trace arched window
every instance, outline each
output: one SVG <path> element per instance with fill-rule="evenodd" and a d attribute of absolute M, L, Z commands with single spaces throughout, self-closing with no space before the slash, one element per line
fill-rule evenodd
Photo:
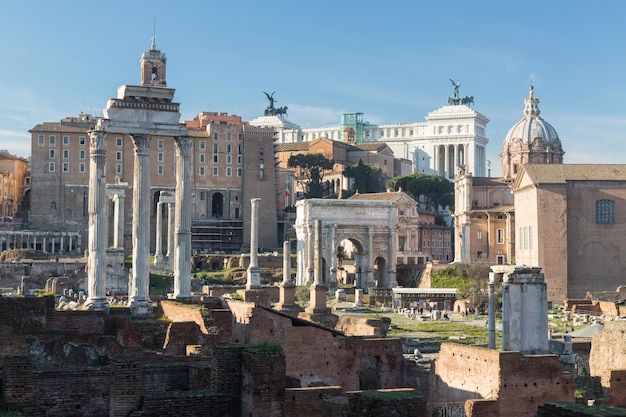
<path fill-rule="evenodd" d="M 611 224 L 615 223 L 615 202 L 612 200 L 605 199 L 601 200 L 596 200 L 596 224 Z"/>

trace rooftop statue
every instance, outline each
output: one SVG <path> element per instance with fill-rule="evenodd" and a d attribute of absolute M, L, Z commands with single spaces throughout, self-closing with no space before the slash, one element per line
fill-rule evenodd
<path fill-rule="evenodd" d="M 459 88 L 461 85 L 460 81 L 456 81 L 449 79 L 454 87 L 453 93 L 453 97 L 448 97 L 448 105 L 474 105 L 474 97 L 472 96 L 460 98 L 459 93 Z"/>
<path fill-rule="evenodd" d="M 266 96 L 269 101 L 269 105 L 265 108 L 264 115 L 267 116 L 273 116 L 286 117 L 288 108 L 287 106 L 279 107 L 277 108 L 273 105 L 278 101 L 273 98 L 275 91 L 270 94 L 266 92 L 263 92 Z"/>

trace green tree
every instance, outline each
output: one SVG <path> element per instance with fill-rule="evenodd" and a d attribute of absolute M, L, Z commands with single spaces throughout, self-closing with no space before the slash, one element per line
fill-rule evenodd
<path fill-rule="evenodd" d="M 359 162 L 349 166 L 343 171 L 343 175 L 349 178 L 354 178 L 356 191 L 362 194 L 376 192 L 380 192 L 385 190 L 384 185 L 385 187 L 382 171 L 383 170 L 370 164 L 366 164 L 359 160 Z"/>
<path fill-rule="evenodd" d="M 429 174 L 416 173 L 416 174 L 405 175 L 396 177 L 387 182 L 387 188 L 398 190 L 402 187 L 402 190 L 412 195 L 415 200 L 422 202 L 429 208 L 438 214 L 441 207 L 452 207 L 454 204 L 454 184 L 441 176 Z"/>
<path fill-rule="evenodd" d="M 486 264 L 455 264 L 450 266 L 446 267 L 432 273 L 431 278 L 431 286 L 434 288 L 455 288 L 458 290 L 457 295 L 457 299 L 467 299 L 471 309 L 485 305 L 488 301 L 488 288 L 490 267 Z M 496 291 L 498 298 L 501 291 L 500 286 L 496 286 Z"/>
<path fill-rule="evenodd" d="M 304 198 L 321 198 L 323 195 L 323 190 L 322 183 L 325 173 L 332 170 L 334 166 L 334 160 L 325 158 L 321 153 L 315 154 L 298 154 L 290 156 L 288 163 L 288 168 L 296 168 L 295 179 L 300 183 L 301 187 L 304 191 Z"/>

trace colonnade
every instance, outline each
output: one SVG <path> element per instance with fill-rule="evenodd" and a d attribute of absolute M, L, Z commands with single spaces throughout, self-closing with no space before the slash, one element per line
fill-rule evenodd
<path fill-rule="evenodd" d="M 485 176 L 484 168 L 486 161 L 485 147 L 468 143 L 470 144 L 442 144 L 434 146 L 434 169 L 435 173 L 449 179 L 455 178 L 457 166 L 465 166 L 467 170 L 475 176 Z"/>
<path fill-rule="evenodd" d="M 89 221 L 88 296 L 86 307 L 93 310 L 108 310 L 109 304 L 106 294 L 106 259 L 107 241 L 105 221 L 107 216 L 105 173 L 106 149 L 106 134 L 111 133 L 130 134 L 134 147 L 133 195 L 132 208 L 132 270 L 129 282 L 129 301 L 132 314 L 148 314 L 153 312 L 149 292 L 150 204 L 149 135 L 140 133 L 108 131 L 98 125 L 90 134 L 90 170 L 88 207 Z M 168 256 L 174 251 L 174 297 L 179 298 L 190 298 L 191 216 L 191 151 L 193 139 L 186 136 L 174 136 L 176 155 L 176 194 L 173 202 L 176 206 L 174 227 L 168 230 L 168 238 L 174 233 L 174 242 L 173 247 L 168 244 Z M 110 192 L 116 205 L 114 243 L 116 248 L 123 247 L 123 194 L 119 188 L 109 186 Z M 162 245 L 161 233 L 157 231 L 159 238 L 157 242 L 157 252 Z M 166 197 L 161 203 L 172 204 Z M 172 206 L 170 213 L 175 212 Z"/>
<path fill-rule="evenodd" d="M 58 254 L 63 254 L 71 252 L 78 249 L 80 236 L 79 232 L 68 232 L 70 231 L 56 232 L 30 231 L 14 230 L 16 231 L 0 231 L 0 251 L 4 250 L 26 248 L 24 249 L 40 250 L 45 253 Z"/>

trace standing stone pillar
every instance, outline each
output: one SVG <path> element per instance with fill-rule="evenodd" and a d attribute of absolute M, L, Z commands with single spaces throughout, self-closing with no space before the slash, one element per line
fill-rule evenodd
<path fill-rule="evenodd" d="M 503 307 L 502 312 L 502 345 L 501 347 L 502 351 L 507 351 L 511 350 L 510 344 L 509 325 L 509 315 L 508 311 L 504 306 L 510 304 L 509 297 L 509 283 L 502 283 L 502 303 Z"/>
<path fill-rule="evenodd" d="M 300 316 L 314 322 L 316 322 L 330 328 L 335 328 L 338 321 L 338 316 L 331 314 L 330 310 L 327 306 L 327 296 L 328 292 L 327 287 L 322 281 L 322 267 L 323 263 L 322 244 L 322 224 L 320 220 L 315 220 L 314 225 L 315 234 L 314 243 L 314 266 L 313 283 L 310 287 L 310 304 Z"/>
<path fill-rule="evenodd" d="M 373 267 L 374 267 L 375 263 L 373 248 L 373 240 L 374 230 L 372 226 L 368 226 L 368 242 L 367 261 L 367 265 L 364 276 L 365 279 L 363 281 L 366 285 L 365 290 L 369 292 L 369 288 L 376 288 L 376 278 Z"/>
<path fill-rule="evenodd" d="M 103 131 L 90 131 L 90 156 L 88 214 L 89 233 L 88 242 L 88 263 L 87 267 L 88 279 L 88 298 L 84 307 L 91 310 L 106 311 L 110 308 L 106 293 L 106 248 L 107 244 L 105 223 L 107 206 L 106 201 L 105 166 L 106 154 L 106 138 Z M 45 237 L 43 243 L 45 248 Z"/>
<path fill-rule="evenodd" d="M 166 256 L 170 267 L 173 268 L 174 262 L 174 253 L 175 231 L 175 204 L 172 202 L 168 204 L 168 230 L 167 247 L 167 251 Z"/>
<path fill-rule="evenodd" d="M 124 222 L 125 220 L 124 209 L 125 191 L 129 184 L 120 182 L 118 177 L 116 179 L 116 183 L 107 185 L 107 191 L 114 204 L 114 216 L 113 214 L 114 225 L 113 229 L 114 233 L 113 240 L 113 248 L 116 250 L 124 250 Z"/>
<path fill-rule="evenodd" d="M 160 200 L 157 204 L 156 221 L 156 231 L 154 264 L 157 265 L 163 262 L 163 257 L 162 248 L 163 244 L 162 239 L 162 230 L 163 204 Z"/>
<path fill-rule="evenodd" d="M 132 314 L 150 314 L 152 310 L 151 302 L 149 296 L 149 270 L 148 266 L 149 258 L 150 216 L 149 151 L 149 137 L 142 135 L 131 135 L 134 146 L 134 172 L 132 230 L 133 247 L 132 272 L 132 283 L 128 286 L 133 292 L 129 293 L 130 309 Z"/>
<path fill-rule="evenodd" d="M 490 276 L 488 300 L 488 349 L 495 349 L 496 345 L 496 334 L 495 311 L 495 274 L 492 272 L 490 272 Z"/>
<path fill-rule="evenodd" d="M 191 281 L 191 199 L 191 154 L 193 143 L 193 138 L 182 136 L 175 138 L 176 156 L 176 196 L 175 202 L 177 209 L 175 213 L 174 270 L 174 297 L 178 299 L 190 297 Z"/>
<path fill-rule="evenodd" d="M 250 255 L 250 264 L 247 270 L 247 282 L 246 289 L 257 288 L 261 286 L 260 277 L 260 268 L 258 264 L 258 214 L 259 204 L 261 200 L 260 198 L 253 198 L 251 201 L 251 222 Z"/>
<path fill-rule="evenodd" d="M 274 307 L 280 311 L 288 314 L 291 312 L 296 313 L 302 310 L 296 303 L 295 305 L 295 294 L 296 286 L 294 282 L 291 278 L 291 247 L 289 241 L 283 241 L 283 280 L 280 287 L 279 303 Z"/>
<path fill-rule="evenodd" d="M 307 264 L 306 275 L 306 280 L 305 285 L 309 286 L 313 283 L 314 279 L 314 262 L 315 255 L 314 250 L 315 242 L 314 244 L 315 234 L 314 236 L 315 230 L 310 224 L 306 226 L 308 230 L 307 239 L 307 243 L 306 247 L 307 251 L 306 255 L 308 260 Z"/>
<path fill-rule="evenodd" d="M 322 230 L 322 225 L 320 220 L 315 220 L 314 227 L 314 264 L 313 283 L 311 286 L 310 307 L 306 310 L 316 314 L 328 312 L 326 304 L 327 292 L 326 287 L 322 281 L 322 266 L 323 262 L 321 250 Z"/>

